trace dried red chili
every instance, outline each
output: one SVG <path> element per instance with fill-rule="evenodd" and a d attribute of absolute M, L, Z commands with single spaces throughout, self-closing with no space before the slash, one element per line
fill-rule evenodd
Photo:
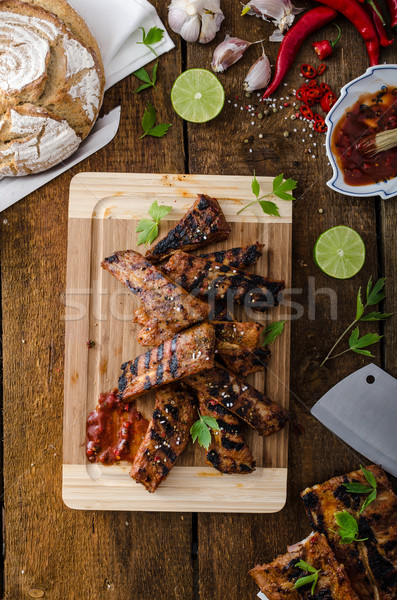
<path fill-rule="evenodd" d="M 313 112 L 312 111 L 310 107 L 305 104 L 303 104 L 299 109 L 303 117 L 309 120 L 313 120 L 314 118 Z"/>
<path fill-rule="evenodd" d="M 321 107 L 324 111 L 324 112 L 328 113 L 337 100 L 337 96 L 334 92 L 330 91 L 331 92 L 328 92 L 322 97 L 321 102 Z"/>
<path fill-rule="evenodd" d="M 312 65 L 308 64 L 302 64 L 300 68 L 301 72 L 303 76 L 309 79 L 312 79 L 316 77 L 316 70 Z"/>
<path fill-rule="evenodd" d="M 322 75 L 325 71 L 327 69 L 327 65 L 323 63 L 321 63 L 317 68 L 317 75 Z"/>

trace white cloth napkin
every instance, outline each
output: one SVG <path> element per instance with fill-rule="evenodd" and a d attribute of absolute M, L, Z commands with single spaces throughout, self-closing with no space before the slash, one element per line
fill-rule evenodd
<path fill-rule="evenodd" d="M 99 43 L 105 69 L 106 89 L 151 61 L 156 57 L 147 46 L 135 43 L 142 40 L 142 32 L 138 27 L 143 27 L 147 33 L 150 28 L 156 26 L 164 30 L 164 38 L 153 47 L 159 56 L 172 49 L 174 45 L 152 5 L 146 0 L 69 0 L 71 5 L 84 19 Z M 113 139 L 117 132 L 120 120 L 120 106 L 97 122 L 89 136 L 69 159 L 47 171 L 34 175 L 22 177 L 7 177 L 0 179 L 0 211 L 10 206 L 53 179 L 103 147 Z"/>

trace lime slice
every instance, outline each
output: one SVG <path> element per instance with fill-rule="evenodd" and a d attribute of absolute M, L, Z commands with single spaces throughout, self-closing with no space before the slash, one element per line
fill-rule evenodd
<path fill-rule="evenodd" d="M 198 123 L 206 122 L 216 117 L 221 111 L 224 105 L 225 95 L 223 86 L 214 74 L 207 69 L 190 69 L 182 73 L 176 80 L 171 91 L 171 102 L 176 113 L 186 121 Z"/>
<path fill-rule="evenodd" d="M 328 230 L 321 234 L 316 242 L 314 249 L 314 259 L 317 265 L 323 272 L 332 277 L 339 279 L 345 279 L 350 278 L 357 274 L 361 269 L 365 260 L 365 245 L 360 235 L 348 226 L 337 226 Z"/>

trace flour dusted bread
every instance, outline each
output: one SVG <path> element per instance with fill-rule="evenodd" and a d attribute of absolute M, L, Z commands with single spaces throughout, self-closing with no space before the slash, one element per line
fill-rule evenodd
<path fill-rule="evenodd" d="M 81 17 L 63 0 L 33 0 L 23 2 L 19 0 L 0 0 L 0 176 L 22 176 L 43 171 L 68 158 L 77 148 L 90 131 L 96 119 L 102 102 L 104 86 L 103 67 L 97 43 Z"/>

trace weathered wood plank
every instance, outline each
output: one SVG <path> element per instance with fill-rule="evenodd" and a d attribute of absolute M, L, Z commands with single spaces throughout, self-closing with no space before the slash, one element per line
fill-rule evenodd
<path fill-rule="evenodd" d="M 135 96 L 132 91 L 139 85 L 135 78 L 129 77 L 106 93 L 104 112 L 122 103 L 122 117 L 119 131 L 114 141 L 102 150 L 1 215 L 1 243 L 3 332 L 4 400 L 4 478 L 6 490 L 5 505 L 5 598 L 27 598 L 31 588 L 44 590 L 46 598 L 125 598 L 139 600 L 151 598 L 154 581 L 158 597 L 184 600 L 192 596 L 191 517 L 177 514 L 146 514 L 72 511 L 63 505 L 61 497 L 64 328 L 62 294 L 65 289 L 68 190 L 71 177 L 79 171 L 139 171 L 184 172 L 184 158 L 181 123 L 174 123 L 167 137 L 161 140 L 149 138 L 139 141 L 141 117 L 148 99 L 155 105 L 161 120 L 170 120 L 169 88 L 180 70 L 180 53 L 176 51 L 160 58 L 158 88 Z M 166 7 L 162 5 L 158 7 L 164 19 Z"/>

